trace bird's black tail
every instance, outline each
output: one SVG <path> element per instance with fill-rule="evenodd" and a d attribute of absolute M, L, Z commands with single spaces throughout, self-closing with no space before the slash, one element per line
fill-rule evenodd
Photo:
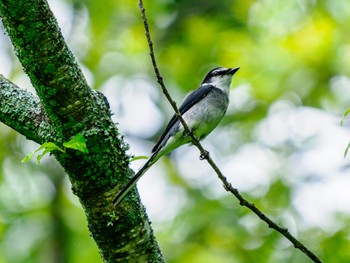
<path fill-rule="evenodd" d="M 127 184 L 119 193 L 113 200 L 113 205 L 116 207 L 121 203 L 124 198 L 128 193 L 135 185 L 136 183 L 142 176 L 155 162 L 156 153 L 153 153 L 146 163 L 142 166 L 142 167 L 131 179 Z"/>

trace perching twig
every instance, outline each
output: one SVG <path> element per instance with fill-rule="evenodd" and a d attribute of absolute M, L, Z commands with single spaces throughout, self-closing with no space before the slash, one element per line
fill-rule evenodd
<path fill-rule="evenodd" d="M 218 176 L 223 183 L 225 190 L 230 192 L 240 201 L 240 205 L 244 206 L 248 208 L 253 212 L 271 228 L 274 229 L 280 233 L 293 243 L 294 246 L 308 256 L 313 262 L 321 263 L 321 260 L 312 252 L 299 241 L 285 228 L 283 228 L 278 225 L 262 212 L 252 203 L 248 201 L 240 194 L 238 190 L 231 185 L 207 152 L 203 147 L 199 141 L 191 131 L 188 126 L 185 122 L 180 113 L 177 107 L 175 101 L 171 97 L 169 93 L 164 84 L 163 79 L 160 74 L 156 61 L 153 48 L 153 43 L 150 35 L 148 23 L 143 4 L 142 0 L 139 0 L 139 5 L 145 30 L 145 34 L 147 39 L 150 51 L 150 55 L 155 73 L 157 78 L 157 81 L 161 87 L 163 92 L 173 108 L 175 112 L 177 117 L 183 126 L 186 132 L 191 139 L 193 144 L 198 148 L 201 154 L 202 159 L 206 159 Z"/>

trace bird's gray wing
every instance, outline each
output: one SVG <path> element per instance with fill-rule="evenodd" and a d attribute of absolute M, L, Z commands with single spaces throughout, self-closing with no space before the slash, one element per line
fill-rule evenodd
<path fill-rule="evenodd" d="M 208 95 L 213 88 L 215 88 L 214 86 L 210 85 L 203 85 L 203 86 L 192 92 L 187 96 L 182 104 L 179 108 L 179 110 L 181 114 L 182 115 L 188 111 L 192 106 L 196 104 Z M 163 133 L 157 143 L 152 150 L 152 153 L 159 151 L 165 144 L 168 139 L 173 135 L 173 129 L 177 129 L 178 127 L 179 121 L 175 113 L 170 120 Z"/>

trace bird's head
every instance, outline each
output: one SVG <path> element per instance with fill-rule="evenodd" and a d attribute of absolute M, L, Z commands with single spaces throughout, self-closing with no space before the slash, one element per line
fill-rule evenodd
<path fill-rule="evenodd" d="M 227 68 L 219 67 L 212 69 L 206 76 L 201 85 L 206 84 L 212 85 L 223 90 L 225 90 L 229 89 L 232 79 L 233 75 L 239 70 L 239 67 L 233 68 Z"/>

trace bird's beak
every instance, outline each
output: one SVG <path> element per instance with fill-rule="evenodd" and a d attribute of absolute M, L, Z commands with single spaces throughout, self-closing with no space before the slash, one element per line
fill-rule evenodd
<path fill-rule="evenodd" d="M 227 74 L 234 75 L 240 68 L 241 67 L 237 67 L 235 68 L 229 68 L 227 72 Z"/>

